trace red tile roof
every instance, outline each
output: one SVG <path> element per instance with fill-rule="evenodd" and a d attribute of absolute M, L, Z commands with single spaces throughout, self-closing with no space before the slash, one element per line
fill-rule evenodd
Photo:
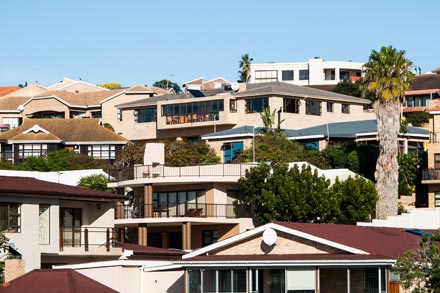
<path fill-rule="evenodd" d="M 115 293 L 116 291 L 92 279 L 72 270 L 34 270 L 10 282 L 5 283 L 0 289 L 0 292 L 11 293 L 27 292 L 64 293 Z"/>
<path fill-rule="evenodd" d="M 17 86 L 0 86 L 0 97 L 3 96 L 4 96 L 17 90 L 21 88 Z"/>
<path fill-rule="evenodd" d="M 69 198 L 78 200 L 83 199 L 88 199 L 108 201 L 119 200 L 125 199 L 125 197 L 121 195 L 96 190 L 50 182 L 39 180 L 34 178 L 24 177 L 0 176 L 0 195 L 14 193 L 14 194 L 50 196 L 50 197 L 63 198 Z"/>
<path fill-rule="evenodd" d="M 381 255 L 396 259 L 401 256 L 407 251 L 418 247 L 421 236 L 410 233 L 400 228 L 368 227 L 351 225 L 331 224 L 300 223 L 286 222 L 274 222 L 274 223 L 332 241 L 341 244 L 356 248 L 370 253 L 374 255 Z"/>

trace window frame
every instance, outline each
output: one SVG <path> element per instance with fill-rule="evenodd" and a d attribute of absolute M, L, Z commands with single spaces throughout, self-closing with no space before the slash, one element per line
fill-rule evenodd
<path fill-rule="evenodd" d="M 214 229 L 209 229 L 207 230 L 202 230 L 202 247 L 204 247 L 208 245 L 216 243 L 219 239 L 218 230 Z M 211 241 L 208 241 L 209 240 Z"/>
<path fill-rule="evenodd" d="M 341 113 L 346 114 L 350 114 L 350 105 L 351 104 L 343 103 L 341 105 Z"/>
<path fill-rule="evenodd" d="M 4 221 L 6 225 L 3 228 L 3 225 L 0 225 L 3 232 L 8 233 L 21 233 L 21 208 L 22 204 L 21 203 L 11 202 L 0 202 L 0 212 L 4 209 L 6 209 L 6 214 L 3 220 L 3 215 L 0 214 L 0 223 Z M 11 212 L 11 206 L 12 206 L 16 207 L 17 211 L 18 212 Z M 11 224 L 11 223 L 13 219 L 16 219 L 17 224 Z"/>
<path fill-rule="evenodd" d="M 309 73 L 310 75 L 309 69 L 300 69 L 299 72 L 299 80 L 305 81 L 303 80 L 309 80 Z"/>
<path fill-rule="evenodd" d="M 260 113 L 262 112 L 264 108 L 268 108 L 269 106 L 269 98 L 267 97 L 259 97 L 261 98 L 256 98 L 246 99 L 245 102 L 245 113 L 247 114 Z M 258 108 L 261 108 L 258 112 L 257 109 L 257 102 L 260 102 L 261 100 L 261 107 L 259 105 Z"/>
<path fill-rule="evenodd" d="M 307 99 L 306 102 L 306 115 L 322 116 L 322 102 L 318 100 L 312 99 Z M 313 112 L 312 110 L 316 108 L 319 112 Z M 315 107 L 316 106 L 312 103 L 316 103 L 319 105 Z"/>
<path fill-rule="evenodd" d="M 334 103 L 332 102 L 326 102 L 326 106 L 328 114 L 329 113 L 333 113 L 334 111 Z"/>
<path fill-rule="evenodd" d="M 87 145 L 87 152 L 88 156 L 93 158 L 94 159 L 108 160 L 112 160 L 116 159 L 116 146 L 113 144 L 96 144 L 91 145 Z"/>
<path fill-rule="evenodd" d="M 294 79 L 294 70 L 282 70 L 282 74 L 281 72 L 282 77 L 282 81 L 293 81 Z M 284 77 L 289 77 L 287 78 Z M 291 77 L 290 75 L 291 73 Z"/>

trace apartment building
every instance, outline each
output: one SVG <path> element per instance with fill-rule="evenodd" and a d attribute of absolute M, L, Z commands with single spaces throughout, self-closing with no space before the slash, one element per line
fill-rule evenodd
<path fill-rule="evenodd" d="M 362 70 L 363 63 L 347 61 L 327 61 L 319 57 L 316 57 L 305 62 L 277 63 L 276 62 L 268 63 L 253 63 L 250 67 L 250 78 L 249 83 L 263 83 L 279 81 L 302 86 L 324 86 L 335 85 L 345 79 L 355 81 L 360 79 Z"/>

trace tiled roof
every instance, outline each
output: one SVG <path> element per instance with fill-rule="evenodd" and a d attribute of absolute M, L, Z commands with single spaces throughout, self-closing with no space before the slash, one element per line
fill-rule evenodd
<path fill-rule="evenodd" d="M 15 91 L 20 89 L 20 87 L 16 86 L 0 86 L 0 97 L 4 96 Z"/>
<path fill-rule="evenodd" d="M 238 98 L 243 97 L 249 97 L 267 95 L 294 96 L 293 97 L 311 98 L 323 100 L 329 100 L 362 104 L 369 104 L 372 102 L 370 100 L 354 97 L 309 87 L 295 85 L 283 82 L 268 82 L 270 83 L 251 84 L 247 84 L 247 89 L 244 91 L 240 91 L 233 96 Z"/>
<path fill-rule="evenodd" d="M 401 256 L 407 251 L 418 247 L 418 243 L 422 236 L 405 231 L 405 229 L 397 228 L 371 227 L 367 227 L 351 225 L 331 224 L 299 223 L 289 222 L 273 222 L 286 227 L 345 245 L 369 252 L 371 254 L 381 255 L 395 259 Z"/>
<path fill-rule="evenodd" d="M 43 94 L 44 93 L 48 91 L 46 88 L 37 83 L 34 83 L 20 89 L 11 93 L 8 94 L 4 97 L 13 97 L 11 96 L 18 97 L 30 97 Z"/>
<path fill-rule="evenodd" d="M 30 100 L 30 97 L 13 97 L 15 96 L 7 97 L 6 96 L 1 98 L 0 99 L 0 111 L 3 110 L 17 110 L 18 106 L 23 104 Z"/>
<path fill-rule="evenodd" d="M 120 108 L 125 109 L 123 108 L 139 107 L 155 105 L 160 101 L 175 101 L 193 98 L 193 96 L 186 94 L 177 95 L 171 94 L 165 94 L 167 95 L 163 95 L 155 96 L 143 99 L 140 99 L 136 101 L 120 104 L 114 106 Z"/>
<path fill-rule="evenodd" d="M 24 275 L 4 284 L 0 288 L 0 292 L 12 293 L 25 292 L 65 293 L 79 292 L 84 293 L 115 293 L 118 292 L 84 275 L 73 270 L 67 270 L 63 269 L 57 270 L 46 269 L 44 270 L 34 270 Z"/>
<path fill-rule="evenodd" d="M 37 99 L 41 97 L 55 96 L 64 101 L 68 104 L 74 106 L 74 105 L 79 106 L 84 106 L 99 105 L 99 103 L 107 98 L 117 94 L 124 90 L 118 89 L 116 90 L 101 91 L 91 92 L 85 92 L 75 93 L 64 91 L 50 91 L 44 94 L 33 98 Z"/>
<path fill-rule="evenodd" d="M 422 74 L 424 75 L 419 75 L 414 78 L 410 83 L 410 86 L 411 90 L 419 90 L 436 89 L 440 89 L 440 74 Z"/>
<path fill-rule="evenodd" d="M 0 133 L 0 139 L 9 140 L 17 139 L 15 137 L 22 137 L 22 133 L 36 125 L 46 130 L 55 136 L 67 143 L 70 142 L 109 142 L 125 144 L 128 140 L 107 129 L 99 124 L 100 119 L 94 118 L 78 118 L 76 119 L 25 119 L 22 125 L 2 133 Z"/>
<path fill-rule="evenodd" d="M 0 176 L 0 194 L 9 194 L 11 193 L 27 195 L 31 195 L 52 196 L 57 198 L 62 197 L 67 197 L 78 200 L 78 199 L 85 198 L 101 200 L 114 200 L 125 199 L 125 197 L 121 195 L 80 187 L 45 181 L 29 177 Z"/>

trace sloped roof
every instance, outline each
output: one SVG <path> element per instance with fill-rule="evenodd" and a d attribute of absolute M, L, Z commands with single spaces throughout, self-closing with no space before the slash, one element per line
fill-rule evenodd
<path fill-rule="evenodd" d="M 439 89 L 440 89 L 440 74 L 424 74 L 416 76 L 415 77 L 410 83 L 410 87 L 412 91 L 418 90 Z"/>
<path fill-rule="evenodd" d="M 244 91 L 240 91 L 233 95 L 238 98 L 243 97 L 249 97 L 270 95 L 287 96 L 306 98 L 310 98 L 324 100 L 328 100 L 345 102 L 361 104 L 369 104 L 372 102 L 370 100 L 354 97 L 309 87 L 301 86 L 283 82 L 268 82 L 270 83 L 247 84 L 247 89 Z"/>
<path fill-rule="evenodd" d="M 23 104 L 30 100 L 32 98 L 28 97 L 20 97 L 10 96 L 7 96 L 0 98 L 0 110 L 7 110 L 11 111 L 16 110 L 18 111 L 18 106 Z"/>
<path fill-rule="evenodd" d="M 76 93 L 64 91 L 50 91 L 42 95 L 34 97 L 33 99 L 42 99 L 40 98 L 55 96 L 72 106 L 85 106 L 98 105 L 103 100 L 119 93 L 123 91 L 121 88 L 116 90 L 111 90 L 92 92 L 84 92 Z"/>
<path fill-rule="evenodd" d="M 126 199 L 123 195 L 116 194 L 80 187 L 45 181 L 29 177 L 0 176 L 0 194 L 20 194 L 27 196 L 33 195 L 48 196 L 58 198 L 68 198 L 77 200 L 84 199 L 89 199 L 110 201 L 115 200 Z"/>
<path fill-rule="evenodd" d="M 126 88 L 126 92 L 153 92 L 152 88 L 147 87 L 140 85 L 136 85 L 131 87 L 127 89 Z"/>
<path fill-rule="evenodd" d="M 0 97 L 4 96 L 15 91 L 20 89 L 20 87 L 16 86 L 0 86 Z"/>
<path fill-rule="evenodd" d="M 167 101 L 182 100 L 186 99 L 193 98 L 193 96 L 186 94 L 177 95 L 173 94 L 165 94 L 167 95 L 162 95 L 150 97 L 148 98 L 140 99 L 136 101 L 115 105 L 115 107 L 121 108 L 122 109 L 126 108 L 139 107 L 155 105 L 160 101 Z"/>
<path fill-rule="evenodd" d="M 50 132 L 52 135 L 57 137 L 66 143 L 71 142 L 108 142 L 125 144 L 128 140 L 107 129 L 99 124 L 100 119 L 94 118 L 61 119 L 53 119 L 25 119 L 22 125 L 2 133 L 0 133 L 0 139 L 9 140 L 17 140 L 17 137 L 25 137 L 21 134 L 36 125 Z"/>
<path fill-rule="evenodd" d="M 21 88 L 18 90 L 13 92 L 6 95 L 4 96 L 7 97 L 29 97 L 37 95 L 40 95 L 48 91 L 47 88 L 44 87 L 37 83 L 33 83 L 35 84 L 29 84 L 28 86 Z"/>
<path fill-rule="evenodd" d="M 157 87 L 152 87 L 153 92 L 157 95 L 163 95 L 172 94 L 171 92 L 161 88 Z"/>
<path fill-rule="evenodd" d="M 39 269 L 30 272 L 11 281 L 4 284 L 0 288 L 0 292 L 12 293 L 19 292 L 34 292 L 57 293 L 72 293 L 76 292 L 87 293 L 115 293 L 118 292 L 84 275 L 73 270 L 59 269 L 61 270 Z"/>

